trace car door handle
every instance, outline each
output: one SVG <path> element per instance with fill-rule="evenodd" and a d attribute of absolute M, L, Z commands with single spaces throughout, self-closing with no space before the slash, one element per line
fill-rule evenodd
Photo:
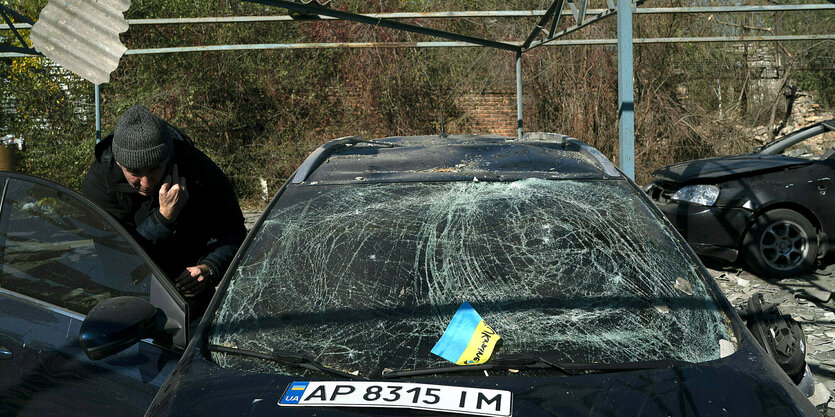
<path fill-rule="evenodd" d="M 817 183 L 817 188 L 821 194 L 825 194 L 831 182 L 831 178 L 821 178 L 816 181 Z"/>
<path fill-rule="evenodd" d="M 13 358 L 13 352 L 4 346 L 0 346 L 0 360 L 9 360 Z"/>

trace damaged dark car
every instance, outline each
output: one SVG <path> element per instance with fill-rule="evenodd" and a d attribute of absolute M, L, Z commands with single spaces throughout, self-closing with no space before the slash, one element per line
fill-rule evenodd
<path fill-rule="evenodd" d="M 692 251 L 642 191 L 597 151 L 578 140 L 555 134 L 527 134 L 521 141 L 497 136 L 399 137 L 368 141 L 350 137 L 331 141 L 315 151 L 283 186 L 254 227 L 228 271 L 179 364 L 158 393 L 147 416 L 282 415 L 360 416 L 364 415 L 407 416 L 470 415 L 494 416 L 585 415 L 702 416 L 813 416 L 819 414 L 793 380 L 763 350 Z M 130 301 L 131 309 L 102 302 L 85 321 L 87 347 L 105 356 L 130 343 L 131 323 L 141 323 L 139 336 L 154 334 L 154 325 L 143 300 Z M 113 323 L 126 323 L 124 332 L 113 328 Z"/>
<path fill-rule="evenodd" d="M 679 163 L 656 170 L 652 175 L 657 179 L 643 188 L 698 254 L 731 262 L 743 259 L 754 272 L 763 277 L 780 278 L 810 272 L 817 260 L 831 251 L 835 229 L 835 194 L 830 190 L 835 172 L 835 119 L 830 119 L 791 133 L 748 154 L 704 159 Z"/>

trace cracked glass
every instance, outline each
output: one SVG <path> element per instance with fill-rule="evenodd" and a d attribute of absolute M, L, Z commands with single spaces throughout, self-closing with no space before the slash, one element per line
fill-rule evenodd
<path fill-rule="evenodd" d="M 496 356 L 548 354 L 564 362 L 615 363 L 668 359 L 701 362 L 720 358 L 720 341 L 734 340 L 726 318 L 700 272 L 681 245 L 625 180 L 586 181 L 526 179 L 512 182 L 409 183 L 289 186 L 259 229 L 233 276 L 212 324 L 209 343 L 264 352 L 279 350 L 304 353 L 330 367 L 372 377 L 384 369 L 405 369 L 452 365 L 430 353 L 462 301 L 469 303 L 502 338 Z M 277 363 L 214 352 L 213 359 L 223 367 L 294 374 L 307 371 Z"/>

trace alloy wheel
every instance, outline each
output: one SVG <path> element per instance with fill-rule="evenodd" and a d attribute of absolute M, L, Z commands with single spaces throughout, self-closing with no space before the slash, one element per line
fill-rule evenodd
<path fill-rule="evenodd" d="M 797 224 L 791 221 L 783 220 L 772 223 L 762 235 L 759 246 L 761 257 L 767 263 L 769 267 L 779 270 L 789 270 L 798 266 L 805 259 L 809 249 L 809 238 L 803 229 Z"/>

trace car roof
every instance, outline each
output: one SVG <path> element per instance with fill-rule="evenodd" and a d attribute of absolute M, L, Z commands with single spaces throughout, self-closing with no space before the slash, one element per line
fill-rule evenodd
<path fill-rule="evenodd" d="M 596 149 L 576 139 L 563 135 L 547 133 L 526 134 L 521 140 L 496 135 L 404 136 L 391 137 L 367 141 L 357 137 L 348 137 L 332 140 L 313 152 L 298 169 L 290 182 L 296 184 L 309 183 L 385 182 L 479 180 L 500 181 L 527 178 L 593 179 L 622 178 L 622 174 Z"/>

